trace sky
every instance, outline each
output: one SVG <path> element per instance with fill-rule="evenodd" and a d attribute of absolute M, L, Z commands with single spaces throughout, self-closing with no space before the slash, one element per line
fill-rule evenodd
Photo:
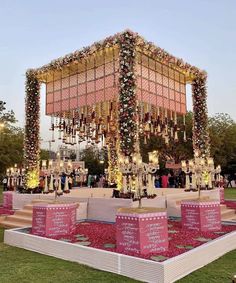
<path fill-rule="evenodd" d="M 82 1 L 78 0 L 42 0 L 38 1 L 28 0 L 0 0 L 0 100 L 4 100 L 7 104 L 7 108 L 14 110 L 20 126 L 24 126 L 25 71 L 29 68 L 39 67 L 54 59 L 76 50 L 128 28 L 138 33 L 175 56 L 182 58 L 187 62 L 208 72 L 208 111 L 211 116 L 219 112 L 227 113 L 236 121 L 236 4 L 236 0 L 145 0 L 121 0 L 117 1 L 99 0 Z M 50 118 L 45 116 L 45 91 L 42 87 L 41 96 L 41 136 L 45 141 L 49 139 Z M 188 87 L 187 102 L 191 111 L 191 93 Z"/>

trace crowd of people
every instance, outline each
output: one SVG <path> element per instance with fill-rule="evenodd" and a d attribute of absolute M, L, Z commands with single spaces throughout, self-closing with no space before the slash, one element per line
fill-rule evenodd
<path fill-rule="evenodd" d="M 176 172 L 174 171 L 165 172 L 164 174 L 156 175 L 154 181 L 155 188 L 184 188 L 185 186 L 185 174 L 182 170 Z"/>
<path fill-rule="evenodd" d="M 76 174 L 73 172 L 69 174 L 64 173 L 60 176 L 61 186 L 62 190 L 64 190 L 66 180 L 66 176 L 67 178 L 69 190 L 70 190 L 74 187 L 103 188 L 114 187 L 114 186 L 109 185 L 106 176 L 102 174 L 98 175 L 94 175 L 90 174 L 86 175 L 82 175 Z M 155 188 L 185 188 L 186 176 L 182 170 L 176 171 L 169 170 L 171 171 L 166 171 L 162 174 L 157 174 L 154 179 L 154 184 Z M 24 178 L 18 179 L 5 176 L 2 180 L 3 188 L 4 191 L 9 190 L 18 190 L 23 189 L 22 182 L 24 182 Z M 236 173 L 221 175 L 222 183 L 225 188 L 230 187 L 236 187 Z M 44 190 L 45 186 L 45 176 L 41 176 L 39 182 L 38 192 Z M 48 187 L 49 185 L 51 176 L 47 176 Z M 53 186 L 55 190 L 55 179 L 54 177 Z M 10 178 L 10 180 L 7 179 Z"/>

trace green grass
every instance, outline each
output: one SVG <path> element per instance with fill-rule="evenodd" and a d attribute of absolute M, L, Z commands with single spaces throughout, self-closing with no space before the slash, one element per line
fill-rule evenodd
<path fill-rule="evenodd" d="M 225 199 L 231 199 L 236 200 L 236 188 L 225 188 L 224 193 L 225 191 Z"/>
<path fill-rule="evenodd" d="M 236 274 L 236 250 L 234 250 L 215 261 L 200 269 L 185 277 L 178 281 L 176 282 L 181 283 L 203 283 L 207 282 L 212 283 L 223 283 L 232 282 L 231 280 L 233 275 Z"/>
<path fill-rule="evenodd" d="M 54 258 L 18 248 L 13 247 L 3 244 L 3 229 L 0 229 L 0 283 L 52 283 L 62 283 L 95 282 L 108 282 L 112 283 L 118 282 L 122 283 L 129 282 L 139 282 L 129 278 L 94 269 L 86 266 L 75 263 Z"/>

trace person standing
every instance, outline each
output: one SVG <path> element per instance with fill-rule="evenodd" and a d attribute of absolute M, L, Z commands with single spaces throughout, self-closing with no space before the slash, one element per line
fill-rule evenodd
<path fill-rule="evenodd" d="M 229 185 L 232 189 L 233 185 L 232 187 L 232 182 L 234 179 L 234 175 L 231 173 L 228 177 L 227 179 L 228 181 L 226 188 L 227 187 L 228 189 Z"/>
<path fill-rule="evenodd" d="M 168 174 L 167 173 L 165 174 L 161 177 L 162 187 L 163 188 L 167 188 L 168 186 Z"/>
<path fill-rule="evenodd" d="M 175 177 L 173 172 L 171 172 L 168 180 L 169 182 L 169 187 L 171 188 L 175 188 Z"/>

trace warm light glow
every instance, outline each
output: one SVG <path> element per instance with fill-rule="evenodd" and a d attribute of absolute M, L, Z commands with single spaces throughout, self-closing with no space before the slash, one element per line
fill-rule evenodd
<path fill-rule="evenodd" d="M 26 184 L 29 189 L 32 189 L 37 187 L 39 183 L 39 174 L 37 170 L 31 170 L 33 171 L 29 171 L 27 174 L 26 179 L 27 179 Z"/>
<path fill-rule="evenodd" d="M 138 165 L 141 165 L 142 164 L 142 160 L 141 156 L 139 156 L 137 161 Z"/>
<path fill-rule="evenodd" d="M 68 164 L 67 162 L 68 168 L 72 168 L 72 160 L 68 160 Z"/>
<path fill-rule="evenodd" d="M 202 166 L 205 165 L 205 160 L 202 158 L 201 157 L 200 163 Z"/>
<path fill-rule="evenodd" d="M 124 163 L 124 159 L 123 156 L 120 156 L 119 158 L 119 162 L 120 164 Z"/>
<path fill-rule="evenodd" d="M 153 156 L 154 158 L 153 153 L 154 152 L 148 152 L 148 158 L 150 163 L 154 162 L 153 161 Z"/>
<path fill-rule="evenodd" d="M 194 165 L 193 160 L 189 160 L 189 167 L 192 168 L 193 168 Z"/>
<path fill-rule="evenodd" d="M 124 163 L 127 164 L 129 163 L 129 158 L 127 157 L 125 157 Z"/>
<path fill-rule="evenodd" d="M 47 163 L 47 161 L 46 160 L 42 160 L 42 167 L 46 167 Z"/>
<path fill-rule="evenodd" d="M 212 157 L 208 157 L 207 160 L 207 164 L 209 165 L 213 165 L 214 163 L 213 158 Z"/>
<path fill-rule="evenodd" d="M 53 160 L 49 160 L 49 164 L 48 162 L 49 167 L 51 167 L 53 163 Z"/>
<path fill-rule="evenodd" d="M 61 169 L 64 165 L 64 161 L 61 160 L 60 163 L 60 167 Z"/>
<path fill-rule="evenodd" d="M 186 162 L 187 161 L 183 160 L 181 162 L 181 167 L 184 168 L 186 167 Z"/>

